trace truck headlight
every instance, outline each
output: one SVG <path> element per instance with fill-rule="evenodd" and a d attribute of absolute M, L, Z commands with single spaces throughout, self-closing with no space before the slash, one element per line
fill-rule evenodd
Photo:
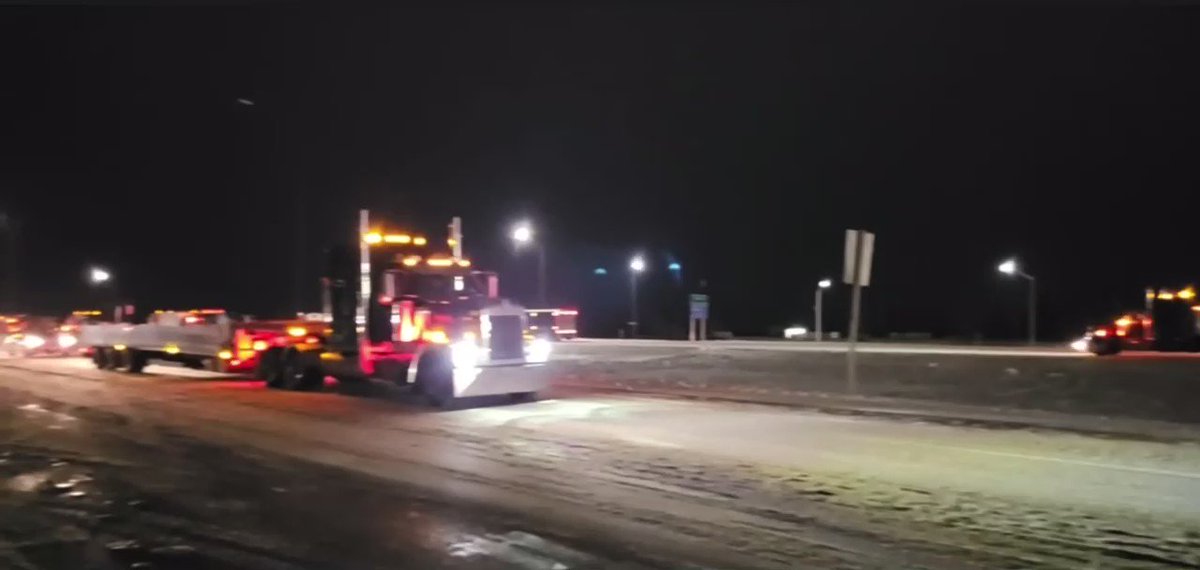
<path fill-rule="evenodd" d="M 39 348 L 45 344 L 45 339 L 40 336 L 31 334 L 23 337 L 21 341 L 22 345 L 27 349 L 35 349 Z"/>
<path fill-rule="evenodd" d="M 538 363 L 547 362 L 553 345 L 546 338 L 535 338 L 528 343 L 526 347 L 526 361 Z"/>
<path fill-rule="evenodd" d="M 61 333 L 57 335 L 56 341 L 59 347 L 64 348 L 73 348 L 78 342 L 77 336 L 66 333 Z"/>
<path fill-rule="evenodd" d="M 463 340 L 455 343 L 451 345 L 451 361 L 455 369 L 468 369 L 475 368 L 478 363 L 480 352 L 479 348 L 474 342 Z"/>

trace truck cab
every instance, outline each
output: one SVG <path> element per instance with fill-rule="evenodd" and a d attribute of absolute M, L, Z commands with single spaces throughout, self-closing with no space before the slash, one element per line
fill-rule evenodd
<path fill-rule="evenodd" d="M 551 353 L 549 341 L 528 336 L 525 309 L 498 297 L 498 278 L 493 272 L 479 271 L 457 251 L 447 252 L 434 251 L 423 236 L 372 228 L 364 212 L 360 220 L 360 244 L 335 247 L 328 252 L 322 285 L 325 317 L 328 322 L 328 334 L 317 345 L 280 348 L 263 355 L 263 376 L 270 386 L 293 389 L 314 389 L 329 375 L 344 383 L 372 378 L 406 386 L 428 397 L 435 404 L 446 405 L 462 397 L 503 394 L 529 400 L 547 384 L 541 368 Z"/>

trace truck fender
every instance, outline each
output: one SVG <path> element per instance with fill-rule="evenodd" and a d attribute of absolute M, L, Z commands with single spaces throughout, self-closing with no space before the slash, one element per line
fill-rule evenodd
<path fill-rule="evenodd" d="M 413 386 L 417 380 L 420 366 L 423 364 L 428 365 L 431 361 L 425 357 L 447 350 L 447 348 L 442 346 L 433 346 L 422 344 L 416 350 L 407 368 L 406 383 Z"/>

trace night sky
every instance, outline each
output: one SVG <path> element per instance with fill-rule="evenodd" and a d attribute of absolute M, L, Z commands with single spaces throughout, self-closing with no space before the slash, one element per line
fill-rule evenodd
<path fill-rule="evenodd" d="M 668 333 L 685 294 L 706 280 L 717 326 L 742 334 L 764 334 L 789 323 L 811 324 L 812 291 L 819 277 L 840 276 L 843 229 L 860 226 L 878 234 L 874 281 L 865 296 L 866 333 L 921 331 L 969 338 L 1018 339 L 1023 333 L 1025 283 L 999 276 L 994 266 L 1012 254 L 1038 279 L 1043 336 L 1064 338 L 1139 302 L 1144 285 L 1182 285 L 1200 278 L 1196 222 L 1200 209 L 1200 83 L 1197 79 L 1200 11 L 1146 5 L 995 3 L 934 4 L 919 8 L 856 3 L 555 3 L 409 6 L 373 12 L 284 3 L 174 8 L 0 8 L 0 209 L 17 227 L 17 267 L 18 310 L 53 314 L 91 303 L 83 268 L 94 262 L 112 269 L 121 295 L 154 307 L 220 306 L 265 315 L 317 307 L 321 248 L 351 235 L 360 206 L 441 239 L 451 215 L 464 217 L 467 251 L 478 265 L 500 270 L 505 293 L 527 301 L 534 291 L 534 255 L 515 254 L 506 234 L 513 221 L 531 219 L 548 248 L 552 298 L 616 322 L 627 308 L 627 258 L 638 250 L 652 261 L 644 286 L 650 332 Z M 829 328 L 845 328 L 847 290 L 829 294 Z M 677 284 L 664 268 L 673 259 L 684 267 Z"/>

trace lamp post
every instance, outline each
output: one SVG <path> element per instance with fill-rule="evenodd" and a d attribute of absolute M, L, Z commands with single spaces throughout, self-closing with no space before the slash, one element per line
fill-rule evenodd
<path fill-rule="evenodd" d="M 511 237 L 519 248 L 531 245 L 536 247 L 538 258 L 538 279 L 537 300 L 543 309 L 547 304 L 546 283 L 546 263 L 545 248 L 543 243 L 534 241 L 534 232 L 532 226 L 527 222 L 521 222 L 514 227 Z"/>
<path fill-rule="evenodd" d="M 999 264 L 997 268 L 1001 273 L 1011 276 L 1017 276 L 1025 279 L 1029 281 L 1027 315 L 1028 337 L 1028 344 L 1033 345 L 1036 341 L 1036 278 L 1022 270 L 1015 259 L 1008 259 Z"/>
<path fill-rule="evenodd" d="M 826 278 L 819 281 L 815 293 L 814 305 L 815 319 L 815 326 L 814 339 L 819 342 L 823 340 L 823 294 L 824 290 L 830 288 L 832 284 L 831 279 Z"/>
<path fill-rule="evenodd" d="M 629 265 L 630 273 L 631 301 L 631 319 L 630 323 L 631 327 L 631 338 L 637 338 L 638 321 L 637 288 L 638 276 L 644 271 L 646 266 L 643 258 L 639 255 L 635 255 L 631 260 Z"/>

